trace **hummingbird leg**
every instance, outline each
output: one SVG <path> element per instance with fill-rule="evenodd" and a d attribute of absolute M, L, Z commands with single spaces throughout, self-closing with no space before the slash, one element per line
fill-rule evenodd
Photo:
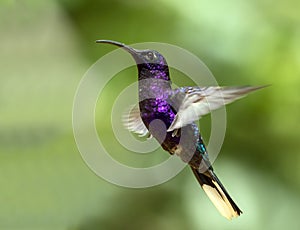
<path fill-rule="evenodd" d="M 172 137 L 176 137 L 174 136 L 179 137 L 179 131 L 178 133 L 179 129 L 175 129 L 172 134 Z"/>
<path fill-rule="evenodd" d="M 182 148 L 180 145 L 177 145 L 173 147 L 170 151 L 170 152 L 172 155 L 175 154 L 178 156 L 180 156 L 182 152 L 183 149 Z"/>

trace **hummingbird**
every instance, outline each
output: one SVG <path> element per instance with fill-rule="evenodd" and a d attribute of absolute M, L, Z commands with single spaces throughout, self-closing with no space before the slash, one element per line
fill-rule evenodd
<path fill-rule="evenodd" d="M 148 135 L 155 138 L 160 144 L 163 149 L 171 154 L 179 156 L 183 161 L 189 165 L 199 184 L 220 213 L 222 215 L 230 220 L 234 217 L 238 217 L 242 212 L 231 197 L 216 175 L 210 162 L 208 152 L 202 138 L 198 127 L 195 122 L 205 115 L 221 107 L 245 96 L 249 93 L 264 87 L 264 86 L 255 87 L 251 86 L 227 87 L 213 86 L 198 86 L 180 87 L 172 90 L 168 64 L 164 56 L 157 51 L 148 49 L 144 50 L 138 50 L 119 42 L 110 40 L 97 40 L 96 43 L 105 43 L 117 46 L 122 48 L 130 54 L 136 62 L 138 73 L 138 87 L 139 101 L 138 105 L 131 110 L 125 125 L 130 131 L 143 136 Z"/>

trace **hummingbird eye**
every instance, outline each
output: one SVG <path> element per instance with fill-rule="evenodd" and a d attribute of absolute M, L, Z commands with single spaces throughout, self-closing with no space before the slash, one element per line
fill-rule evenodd
<path fill-rule="evenodd" d="M 152 52 L 148 52 L 145 57 L 147 57 L 145 58 L 149 61 L 153 61 L 157 59 L 157 58 L 156 54 Z"/>

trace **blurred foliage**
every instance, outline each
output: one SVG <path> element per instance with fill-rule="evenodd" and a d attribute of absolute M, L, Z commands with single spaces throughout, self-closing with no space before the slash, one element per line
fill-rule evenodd
<path fill-rule="evenodd" d="M 77 0 L 45 1 L 29 0 L 21 1 L 5 0 L 0 2 L 0 182 L 0 229 L 175 229 L 298 229 L 300 224 L 298 219 L 300 202 L 300 157 L 299 152 L 300 118 L 300 30 L 299 2 L 294 0 L 272 2 L 268 1 L 240 1 L 156 0 L 152 1 L 122 0 L 105 1 Z M 192 52 L 205 62 L 221 85 L 257 85 L 270 84 L 273 85 L 227 107 L 228 126 L 224 145 L 215 166 L 218 174 L 244 212 L 240 218 L 230 222 L 222 218 L 201 190 L 187 168 L 175 178 L 165 184 L 148 189 L 132 190 L 112 185 L 93 174 L 82 160 L 76 146 L 72 131 L 72 107 L 77 85 L 88 68 L 99 58 L 116 47 L 95 45 L 95 39 L 112 39 L 129 44 L 150 41 L 165 42 L 180 46 Z M 116 142 L 110 126 L 110 115 L 101 111 L 111 111 L 112 103 L 122 89 L 136 80 L 136 70 L 132 68 L 119 74 L 108 84 L 97 106 L 96 121 L 99 134 L 116 159 L 129 164 L 142 156 L 131 155 Z M 150 160 L 152 164 L 168 156 L 164 151 L 158 149 Z M 175 85 L 191 84 L 174 76 Z M 204 131 L 209 129 L 209 117 L 202 120 Z M 173 69 L 170 74 L 178 75 Z"/>

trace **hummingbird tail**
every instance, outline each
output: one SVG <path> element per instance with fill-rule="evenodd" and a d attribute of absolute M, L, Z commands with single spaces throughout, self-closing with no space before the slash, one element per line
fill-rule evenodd
<path fill-rule="evenodd" d="M 212 202 L 221 214 L 225 217 L 230 220 L 234 217 L 238 217 L 242 212 L 235 203 L 230 196 L 218 178 L 212 170 L 210 169 L 203 173 L 201 173 L 196 169 L 191 167 L 194 174 L 201 186 Z"/>

